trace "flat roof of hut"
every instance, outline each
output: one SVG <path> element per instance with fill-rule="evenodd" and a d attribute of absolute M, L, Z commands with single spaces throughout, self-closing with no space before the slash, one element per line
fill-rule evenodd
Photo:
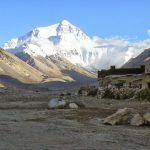
<path fill-rule="evenodd" d="M 110 75 L 128 75 L 141 74 L 145 73 L 145 66 L 143 65 L 139 68 L 117 68 L 116 70 L 115 66 L 111 66 L 110 69 L 106 70 L 104 70 L 98 71 L 98 78 L 103 78 Z"/>

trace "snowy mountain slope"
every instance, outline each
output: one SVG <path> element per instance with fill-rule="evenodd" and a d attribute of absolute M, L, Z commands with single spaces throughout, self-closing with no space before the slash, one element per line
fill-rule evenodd
<path fill-rule="evenodd" d="M 110 65 L 115 65 L 118 67 L 120 67 L 130 59 L 130 58 L 135 57 L 139 54 L 145 49 L 150 47 L 150 39 L 140 42 L 135 43 L 131 43 L 127 40 L 119 38 L 113 38 L 105 39 L 96 37 L 92 39 L 86 35 L 83 31 L 69 22 L 65 20 L 61 22 L 47 27 L 42 27 L 34 29 L 23 36 L 18 38 L 13 39 L 3 45 L 3 48 L 17 55 L 19 53 L 25 53 L 35 58 L 41 56 L 39 57 L 47 58 L 50 56 L 56 56 L 65 59 L 71 63 L 85 68 L 89 70 L 106 69 L 110 67 Z"/>
<path fill-rule="evenodd" d="M 85 78 L 96 78 L 96 75 L 90 72 L 83 68 L 78 66 L 71 63 L 67 60 L 64 58 L 60 57 L 56 55 L 46 56 L 48 57 L 37 56 L 37 57 L 22 53 L 18 53 L 17 56 L 39 71 L 43 73 L 43 74 L 49 78 L 56 78 L 61 79 L 65 81 L 75 81 L 76 79 L 74 75 L 68 73 L 74 70 L 78 76 L 85 76 Z M 66 72 L 67 70 L 67 74 Z"/>
<path fill-rule="evenodd" d="M 26 35 L 19 38 L 13 39 L 9 41 L 10 42 L 4 44 L 3 48 L 15 54 L 22 52 L 26 53 L 32 56 L 42 56 L 44 57 L 53 55 L 57 55 L 66 59 L 70 62 L 74 64 L 86 67 L 86 66 L 90 65 L 95 58 L 101 57 L 101 53 L 99 53 L 97 48 L 93 41 L 84 33 L 81 30 L 65 20 L 61 22 L 61 23 L 46 27 L 43 27 L 37 28 L 26 34 Z"/>

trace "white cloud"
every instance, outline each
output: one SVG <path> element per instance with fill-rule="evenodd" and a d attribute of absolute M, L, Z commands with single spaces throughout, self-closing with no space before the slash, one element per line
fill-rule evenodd
<path fill-rule="evenodd" d="M 96 65 L 96 68 L 101 69 L 108 69 L 111 65 L 115 65 L 118 67 L 120 67 L 130 59 L 135 57 L 141 53 L 144 50 L 148 48 L 150 48 L 150 39 L 145 40 L 140 42 L 132 43 L 125 39 L 121 38 L 114 38 L 106 39 L 95 37 L 94 36 L 93 41 L 94 41 L 96 45 L 96 49 L 97 49 L 99 53 L 101 53 L 99 58 L 92 62 Z"/>
<path fill-rule="evenodd" d="M 147 31 L 148 35 L 150 35 L 150 29 Z"/>

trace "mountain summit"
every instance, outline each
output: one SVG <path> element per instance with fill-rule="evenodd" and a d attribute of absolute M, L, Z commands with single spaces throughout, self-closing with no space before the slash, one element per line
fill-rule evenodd
<path fill-rule="evenodd" d="M 53 55 L 65 58 L 66 59 L 70 62 L 76 65 L 81 65 L 79 66 L 85 67 L 91 64 L 93 59 L 98 54 L 97 52 L 93 51 L 94 47 L 93 42 L 83 31 L 66 20 L 64 20 L 60 22 L 60 23 L 46 27 L 42 27 L 36 28 L 29 32 L 25 35 L 21 37 L 10 40 L 9 42 L 4 44 L 3 48 L 9 51 L 14 54 L 23 53 L 21 52 L 28 54 L 32 56 L 40 56 L 45 57 Z"/>
<path fill-rule="evenodd" d="M 142 42 L 138 43 L 131 43 L 125 39 L 115 38 L 111 38 L 107 39 L 101 38 L 96 37 L 92 39 L 85 34 L 81 29 L 75 26 L 68 21 L 64 20 L 59 23 L 45 27 L 40 27 L 34 29 L 23 36 L 11 40 L 4 44 L 2 47 L 6 50 L 20 57 L 21 55 L 21 59 L 25 60 L 27 54 L 31 57 L 37 58 L 38 57 L 42 57 L 46 59 L 50 57 L 57 58 L 61 58 L 66 60 L 74 65 L 85 68 L 91 71 L 99 69 L 106 69 L 112 65 L 116 65 L 116 67 L 121 67 L 125 63 L 131 58 L 136 56 L 141 53 L 145 49 L 149 47 L 150 40 L 146 40 Z"/>
<path fill-rule="evenodd" d="M 3 48 L 8 51 L 14 54 L 29 65 L 39 72 L 44 78 L 43 82 L 52 81 L 71 81 L 90 80 L 96 77 L 95 74 L 89 72 L 82 66 L 87 66 L 89 61 L 87 58 L 89 54 L 90 50 L 90 45 L 92 48 L 92 40 L 84 33 L 81 30 L 65 20 L 57 24 L 46 27 L 42 27 L 36 28 L 21 37 L 10 40 L 9 42 L 4 44 Z M 92 52 L 90 55 L 92 56 Z"/>

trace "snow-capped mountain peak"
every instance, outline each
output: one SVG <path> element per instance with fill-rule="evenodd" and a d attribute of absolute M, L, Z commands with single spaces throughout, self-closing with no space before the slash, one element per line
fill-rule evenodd
<path fill-rule="evenodd" d="M 34 57 L 41 56 L 46 58 L 50 56 L 61 57 L 66 59 L 70 62 L 76 65 L 79 65 L 88 69 L 102 69 L 107 68 L 111 65 L 115 65 L 119 68 L 121 66 L 132 57 L 134 57 L 138 54 L 144 49 L 149 47 L 150 40 L 146 40 L 140 43 L 135 43 L 131 44 L 131 43 L 124 39 L 114 38 L 107 39 L 101 38 L 96 37 L 92 39 L 85 34 L 81 29 L 75 26 L 68 21 L 64 20 L 59 23 L 45 27 L 39 27 L 34 29 L 23 36 L 18 38 L 15 38 L 9 41 L 2 46 L 4 49 L 9 51 L 15 54 L 22 53 L 26 53 Z"/>
<path fill-rule="evenodd" d="M 67 20 L 63 20 L 63 22 L 62 20 L 60 24 L 65 25 L 73 25 Z"/>
<path fill-rule="evenodd" d="M 87 60 L 85 55 L 87 50 L 91 50 L 92 46 L 92 40 L 82 31 L 77 27 L 73 25 L 69 22 L 66 20 L 64 20 L 59 23 L 46 27 L 41 27 L 34 29 L 23 36 L 9 41 L 9 42 L 4 44 L 3 48 L 13 53 L 18 53 L 22 52 L 26 53 L 30 55 L 37 56 L 39 55 L 44 57 L 52 55 L 58 55 L 64 57 L 68 60 L 74 64 L 79 64 L 83 66 L 87 66 Z"/>
<path fill-rule="evenodd" d="M 60 22 L 56 30 L 57 32 L 57 36 L 64 36 L 64 33 L 66 35 L 67 34 L 71 34 L 77 38 L 84 39 L 89 39 L 89 38 L 86 34 L 81 31 L 82 30 L 77 27 L 73 25 L 69 22 L 66 20 L 62 20 L 64 21 Z"/>

